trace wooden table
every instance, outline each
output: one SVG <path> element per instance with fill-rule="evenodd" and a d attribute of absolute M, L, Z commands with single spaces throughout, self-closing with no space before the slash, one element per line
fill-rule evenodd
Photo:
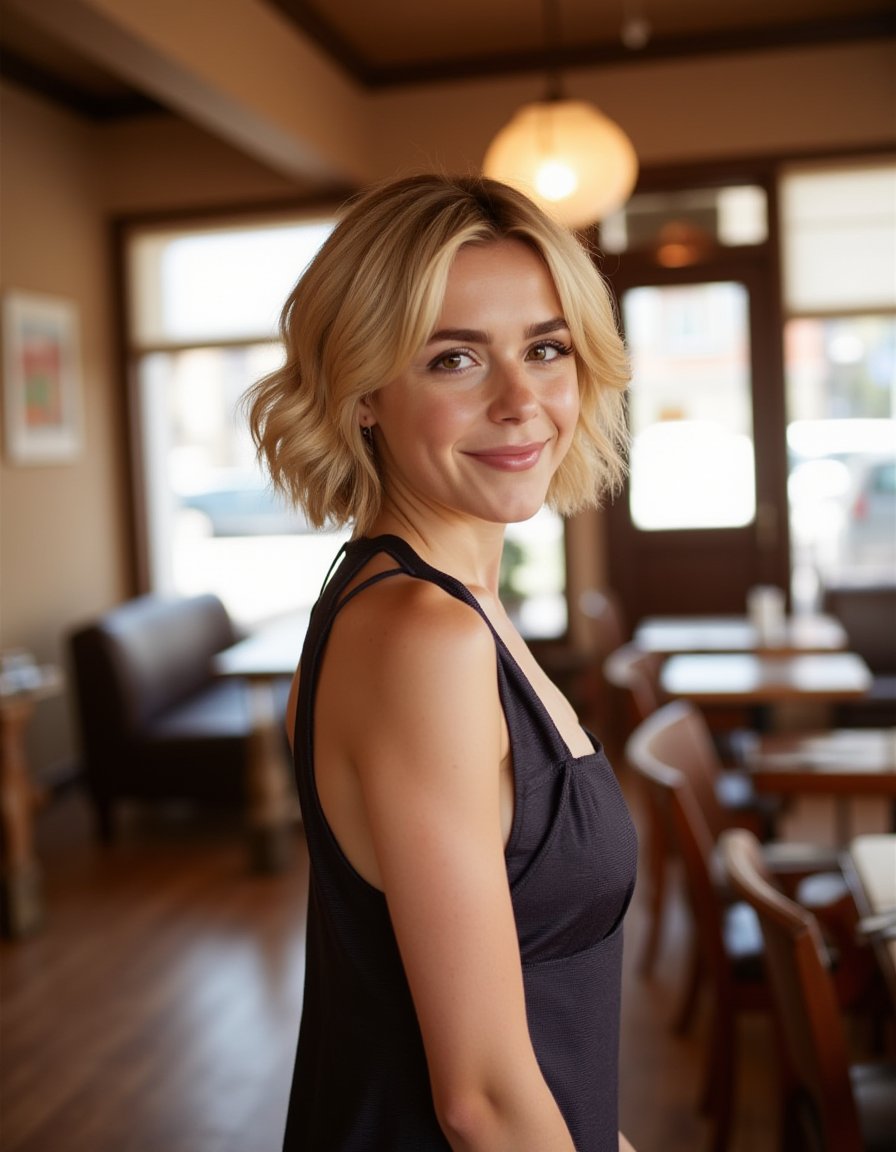
<path fill-rule="evenodd" d="M 745 761 L 757 790 L 779 794 L 875 795 L 896 798 L 896 728 L 884 729 L 843 729 L 809 733 L 757 734 L 746 743 Z"/>
<path fill-rule="evenodd" d="M 698 653 L 672 655 L 664 663 L 660 672 L 660 686 L 667 696 L 691 699 L 695 704 L 747 707 L 793 701 L 833 703 L 862 697 L 871 685 L 871 673 L 864 661 L 855 653 L 841 652 L 802 654 L 742 653 Z"/>
<path fill-rule="evenodd" d="M 30 665 L 14 677 L 10 672 L 0 677 L 0 929 L 4 935 L 15 938 L 37 930 L 43 920 L 40 867 L 34 851 L 32 818 L 38 795 L 29 776 L 25 751 L 25 732 L 39 702 L 62 691 L 62 675 L 55 666 Z"/>
<path fill-rule="evenodd" d="M 747 616 L 647 617 L 636 628 L 633 639 L 638 648 L 661 655 L 681 653 L 768 652 L 789 654 L 838 651 L 847 647 L 847 635 L 841 623 L 833 616 L 820 614 L 792 616 L 786 619 L 780 633 L 771 637 L 763 637 Z"/>
<path fill-rule="evenodd" d="M 756 791 L 784 796 L 805 795 L 825 795 L 833 798 L 837 840 L 844 845 L 850 836 L 850 800 L 862 796 L 884 797 L 892 800 L 893 828 L 896 832 L 896 729 L 842 729 L 803 733 L 743 733 L 740 740 L 746 767 L 750 770 Z"/>
<path fill-rule="evenodd" d="M 252 863 L 255 870 L 271 872 L 283 869 L 291 858 L 295 826 L 300 814 L 291 765 L 288 761 L 284 744 L 283 719 L 277 709 L 275 686 L 277 680 L 293 675 L 298 663 L 308 622 L 308 613 L 303 613 L 273 622 L 215 657 L 214 668 L 217 675 L 239 677 L 247 681 L 252 721 L 248 767 L 249 829 Z"/>
<path fill-rule="evenodd" d="M 870 834 L 859 836 L 852 840 L 844 857 L 844 871 L 861 916 L 880 917 L 882 922 L 889 925 L 889 931 L 872 936 L 871 940 L 893 1002 L 896 1007 L 896 834 Z"/>

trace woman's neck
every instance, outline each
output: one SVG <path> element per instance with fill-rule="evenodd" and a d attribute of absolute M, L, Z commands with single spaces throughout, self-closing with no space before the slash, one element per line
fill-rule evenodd
<path fill-rule="evenodd" d="M 455 577 L 472 590 L 479 587 L 497 596 L 501 556 L 503 547 L 505 525 L 465 518 L 409 517 L 385 508 L 366 535 L 371 536 L 390 534 L 404 539 L 428 564 Z"/>

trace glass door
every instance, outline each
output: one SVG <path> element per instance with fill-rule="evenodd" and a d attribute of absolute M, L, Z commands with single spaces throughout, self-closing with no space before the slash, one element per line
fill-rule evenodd
<path fill-rule="evenodd" d="M 609 575 L 632 623 L 648 614 L 738 613 L 744 611 L 749 587 L 760 582 L 787 587 L 786 490 L 781 389 L 761 291 L 762 269 L 756 261 L 729 259 L 714 266 L 647 270 L 627 284 L 616 278 L 622 323 L 632 360 L 633 375 L 629 404 L 632 444 L 627 489 L 610 510 Z"/>

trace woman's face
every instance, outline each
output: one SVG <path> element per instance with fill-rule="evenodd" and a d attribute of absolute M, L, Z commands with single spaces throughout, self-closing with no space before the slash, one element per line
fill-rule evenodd
<path fill-rule="evenodd" d="M 570 447 L 579 414 L 577 371 L 570 335 L 550 273 L 536 252 L 518 240 L 462 247 L 452 265 L 440 315 L 434 331 L 404 372 L 372 395 L 361 410 L 374 425 L 377 452 L 384 479 L 385 507 L 434 511 L 440 518 L 471 517 L 495 523 L 517 522 L 533 516 L 543 504 L 550 481 Z"/>

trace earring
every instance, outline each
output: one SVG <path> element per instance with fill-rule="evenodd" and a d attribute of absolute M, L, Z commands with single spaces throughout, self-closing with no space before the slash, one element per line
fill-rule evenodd
<path fill-rule="evenodd" d="M 368 448 L 373 448 L 373 431 L 371 425 L 361 425 L 361 434 Z"/>

